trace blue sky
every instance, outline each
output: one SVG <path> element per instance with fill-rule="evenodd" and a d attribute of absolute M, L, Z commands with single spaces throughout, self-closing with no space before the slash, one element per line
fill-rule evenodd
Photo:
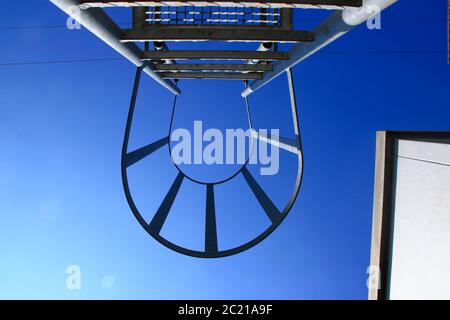
<path fill-rule="evenodd" d="M 180 255 L 160 245 L 140 227 L 128 207 L 123 193 L 120 172 L 120 154 L 124 128 L 135 68 L 125 60 L 97 62 L 6 66 L 8 63 L 58 60 L 120 58 L 117 54 L 86 30 L 70 31 L 64 28 L 66 16 L 48 1 L 29 1 L 26 11 L 18 5 L 1 11 L 0 94 L 0 298 L 113 299 L 123 298 L 152 299 L 171 298 L 366 299 L 366 272 L 369 262 L 376 130 L 450 130 L 450 68 L 447 64 L 447 1 L 401 1 L 383 13 L 382 30 L 370 31 L 362 26 L 294 68 L 304 148 L 305 172 L 300 196 L 289 216 L 269 238 L 249 251 L 225 259 L 203 260 Z M 243 83 L 235 82 L 193 80 L 180 82 L 183 93 L 179 102 L 174 126 L 189 127 L 194 120 L 203 120 L 206 127 L 233 128 L 246 126 L 243 101 L 239 96 Z M 232 246 L 249 238 L 266 223 L 261 209 L 242 180 L 238 178 L 216 190 L 221 246 Z M 147 77 L 143 77 L 130 147 L 139 147 L 167 134 L 172 95 Z M 151 217 L 177 173 L 169 162 L 167 152 L 158 152 L 130 172 L 133 194 L 140 208 Z M 205 197 L 202 187 L 185 183 L 162 232 L 194 248 L 201 245 Z M 284 136 L 292 134 L 286 78 L 280 77 L 250 97 L 256 128 L 280 128 Z M 257 179 L 277 204 L 281 206 L 292 188 L 295 164 L 291 156 L 282 154 L 279 176 Z M 68 290 L 66 269 L 70 264 L 81 267 L 81 290 Z M 296 25 L 304 28 L 317 24 L 322 13 L 299 13 Z M 212 178 L 235 170 L 227 167 L 216 171 L 194 168 L 194 173 Z M 114 15 L 126 22 L 130 18 L 115 11 Z"/>

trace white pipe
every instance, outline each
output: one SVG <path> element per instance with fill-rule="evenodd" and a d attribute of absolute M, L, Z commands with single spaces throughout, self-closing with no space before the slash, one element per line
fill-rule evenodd
<path fill-rule="evenodd" d="M 264 73 L 263 79 L 254 81 L 240 94 L 244 97 L 246 97 L 278 76 L 288 69 L 289 69 L 347 33 L 360 24 L 371 18 L 375 14 L 385 9 L 396 2 L 398 0 L 363 0 L 363 6 L 356 9 L 348 9 L 341 11 L 337 11 L 324 21 L 314 32 L 314 41 L 297 44 L 289 52 L 289 60 L 274 62 L 273 71 Z"/>
<path fill-rule="evenodd" d="M 141 59 L 142 55 L 142 51 L 135 43 L 122 43 L 120 40 L 122 33 L 121 29 L 101 8 L 93 8 L 80 10 L 78 15 L 74 11 L 80 4 L 78 0 L 49 0 L 54 4 L 69 15 L 71 16 L 75 15 L 74 19 L 75 19 L 81 24 L 102 40 L 127 59 L 138 67 L 142 67 L 145 63 Z M 172 82 L 162 79 L 158 74 L 154 72 L 150 65 L 146 65 L 142 70 L 167 89 L 176 95 L 180 94 L 181 92 Z"/>

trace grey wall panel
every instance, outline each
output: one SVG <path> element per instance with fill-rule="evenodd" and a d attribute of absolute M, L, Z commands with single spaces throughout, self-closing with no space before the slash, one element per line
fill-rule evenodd
<path fill-rule="evenodd" d="M 450 165 L 429 162 L 430 160 L 445 163 L 450 163 L 450 145 L 426 142 L 408 141 L 398 141 L 399 154 L 409 158 L 397 157 L 393 192 L 395 192 L 394 199 L 394 218 L 389 299 L 450 299 Z"/>
<path fill-rule="evenodd" d="M 370 270 L 368 282 L 370 299 L 450 299 L 450 132 L 391 132 L 379 131 L 377 135 L 377 150 L 374 191 L 373 221 Z"/>
<path fill-rule="evenodd" d="M 446 143 L 445 141 L 440 142 L 424 141 L 419 141 L 399 140 L 398 144 L 398 148 L 397 155 L 401 157 L 433 162 L 450 165 L 450 143 Z"/>

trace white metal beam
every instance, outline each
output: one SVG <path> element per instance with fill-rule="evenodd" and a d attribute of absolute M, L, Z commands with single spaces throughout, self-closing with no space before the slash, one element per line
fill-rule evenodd
<path fill-rule="evenodd" d="M 77 21 L 127 59 L 138 67 L 143 67 L 146 63 L 141 59 L 143 52 L 135 43 L 122 43 L 120 39 L 122 35 L 122 30 L 101 8 L 90 8 L 90 9 L 80 10 L 79 15 L 74 17 Z M 174 94 L 179 95 L 180 91 L 171 81 L 163 80 L 152 68 L 148 63 L 142 70 L 156 81 Z M 49 0 L 54 4 L 69 15 L 74 15 L 75 9 L 79 8 L 80 2 L 77 0 Z"/>
<path fill-rule="evenodd" d="M 376 13 L 380 12 L 396 2 L 398 0 L 364 0 L 362 8 L 354 9 L 347 9 L 343 11 L 336 11 L 317 28 L 313 33 L 314 37 L 314 41 L 297 44 L 289 51 L 289 60 L 276 62 L 273 71 L 264 73 L 263 79 L 254 81 L 240 94 L 244 97 L 248 96 L 253 92 L 268 83 L 288 69 L 299 63 L 329 44 L 333 42 L 362 23 L 373 17 Z"/>

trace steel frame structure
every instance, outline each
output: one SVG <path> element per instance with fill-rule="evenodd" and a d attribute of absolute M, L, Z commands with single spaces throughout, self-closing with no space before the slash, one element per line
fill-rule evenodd
<path fill-rule="evenodd" d="M 122 179 L 126 197 L 133 214 L 145 230 L 160 243 L 173 250 L 193 257 L 212 258 L 228 256 L 247 250 L 263 240 L 280 225 L 291 209 L 298 195 L 303 175 L 303 155 L 292 71 L 292 67 L 342 36 L 374 15 L 398 0 L 247 0 L 243 1 L 231 0 L 214 2 L 210 1 L 130 1 L 76 0 L 49 0 L 68 14 L 73 13 L 73 7 L 81 8 L 80 15 L 75 17 L 81 24 L 137 66 L 122 150 Z M 128 168 L 167 145 L 171 154 L 169 139 L 172 129 L 177 97 L 181 92 L 177 85 L 178 79 L 223 79 L 244 81 L 245 87 L 241 94 L 245 101 L 252 141 L 259 140 L 296 155 L 298 163 L 295 186 L 288 201 L 282 210 L 278 209 L 247 168 L 248 160 L 240 170 L 227 179 L 214 183 L 207 183 L 189 177 L 177 166 L 178 174 L 151 221 L 146 221 L 139 211 L 132 197 L 128 180 Z M 216 185 L 228 182 L 241 174 L 271 223 L 269 227 L 253 240 L 231 249 L 221 249 L 218 242 L 214 194 Z M 136 150 L 128 151 L 128 144 L 142 72 L 147 74 L 175 95 L 169 134 L 159 140 Z M 184 179 L 204 185 L 206 194 L 206 217 L 204 250 L 193 250 L 172 242 L 160 234 Z M 249 95 L 282 74 L 287 74 L 295 139 L 260 134 L 253 130 L 249 104 Z M 171 50 L 166 43 L 172 41 L 205 41 L 260 42 L 257 50 Z M 312 31 L 293 30 L 292 10 L 312 8 L 317 9 L 336 10 L 318 27 Z M 124 30 L 117 25 L 102 8 L 106 7 L 132 7 L 132 28 Z M 293 48 L 286 52 L 279 52 L 277 44 L 282 42 L 294 42 Z M 228 16 L 242 15 L 239 19 L 222 19 L 211 21 L 211 13 Z M 195 11 L 173 9 L 188 6 Z M 254 15 L 259 16 L 259 20 L 252 19 Z M 205 11 L 210 13 L 205 19 Z M 167 15 L 163 22 L 162 14 Z M 269 15 L 273 15 L 269 24 Z M 252 17 L 246 18 L 247 12 Z M 183 14 L 180 19 L 179 12 Z"/>

